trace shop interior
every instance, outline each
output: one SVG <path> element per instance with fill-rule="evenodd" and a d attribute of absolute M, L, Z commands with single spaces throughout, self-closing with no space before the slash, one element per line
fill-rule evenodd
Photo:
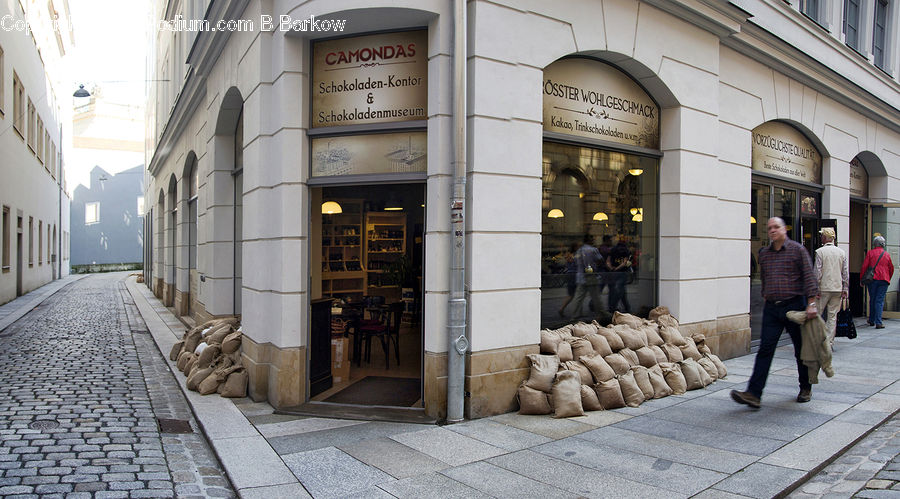
<path fill-rule="evenodd" d="M 422 384 L 423 342 L 422 311 L 425 199 L 425 184 L 381 184 L 312 188 L 312 222 L 310 228 L 311 307 L 310 350 L 310 401 L 353 405 L 422 408 Z"/>

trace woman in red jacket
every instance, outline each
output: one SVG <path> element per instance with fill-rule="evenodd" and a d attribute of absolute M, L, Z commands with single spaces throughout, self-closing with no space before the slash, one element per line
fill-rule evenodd
<path fill-rule="evenodd" d="M 878 329 L 884 328 L 882 321 L 882 314 L 885 296 L 892 277 L 894 268 L 889 254 L 885 249 L 885 238 L 879 235 L 873 239 L 873 249 L 867 252 L 860 272 L 863 276 L 869 267 L 875 267 L 873 279 L 868 285 L 869 295 L 869 306 L 868 325 L 874 325 Z"/>

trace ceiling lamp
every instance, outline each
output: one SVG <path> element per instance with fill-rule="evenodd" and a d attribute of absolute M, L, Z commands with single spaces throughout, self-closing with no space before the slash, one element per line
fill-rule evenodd
<path fill-rule="evenodd" d="M 562 218 L 564 217 L 564 213 L 559 209 L 551 209 L 547 216 L 549 218 Z"/>
<path fill-rule="evenodd" d="M 750 223 L 753 224 L 757 223 L 757 219 L 756 221 L 755 217 L 751 216 L 750 219 Z"/>
<path fill-rule="evenodd" d="M 342 208 L 337 202 L 331 201 L 324 202 L 321 207 L 322 214 L 338 214 L 342 213 Z"/>
<path fill-rule="evenodd" d="M 628 170 L 628 173 L 634 176 L 638 176 L 642 174 L 643 172 L 644 171 L 640 168 L 633 168 Z"/>
<path fill-rule="evenodd" d="M 593 220 L 598 221 L 604 221 L 608 220 L 608 215 L 603 212 L 598 212 L 593 215 Z"/>
<path fill-rule="evenodd" d="M 632 221 L 637 222 L 643 222 L 642 211 L 641 207 L 636 209 L 632 209 L 633 211 L 633 216 Z"/>
<path fill-rule="evenodd" d="M 396 195 L 392 192 L 388 197 L 384 207 L 384 211 L 402 211 L 403 209 L 402 204 Z"/>
<path fill-rule="evenodd" d="M 638 208 L 634 207 L 630 209 L 630 213 L 631 215 L 635 215 L 639 213 L 640 209 L 641 208 Z"/>

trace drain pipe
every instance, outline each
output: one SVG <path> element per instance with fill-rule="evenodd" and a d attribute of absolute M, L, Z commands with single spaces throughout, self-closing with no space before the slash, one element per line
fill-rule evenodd
<path fill-rule="evenodd" d="M 454 102 L 453 117 L 454 155 L 453 159 L 454 177 L 450 219 L 451 227 L 451 260 L 449 276 L 450 288 L 448 308 L 448 340 L 447 423 L 455 423 L 463 420 L 464 402 L 464 373 L 465 357 L 469 344 L 466 334 L 467 301 L 465 294 L 465 214 L 466 188 L 466 45 L 467 29 L 465 0 L 454 0 Z"/>

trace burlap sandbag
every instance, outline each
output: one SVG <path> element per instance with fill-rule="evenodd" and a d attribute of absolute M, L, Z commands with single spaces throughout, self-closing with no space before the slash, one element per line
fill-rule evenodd
<path fill-rule="evenodd" d="M 186 385 L 188 389 L 194 391 L 198 391 L 199 386 L 202 381 L 206 379 L 209 375 L 213 373 L 214 368 L 210 366 L 205 368 L 194 369 L 191 375 L 187 377 Z"/>
<path fill-rule="evenodd" d="M 184 350 L 192 354 L 201 340 L 201 332 L 197 332 L 189 335 L 184 341 Z"/>
<path fill-rule="evenodd" d="M 582 357 L 580 360 L 590 371 L 595 382 L 599 382 L 606 381 L 615 377 L 616 373 L 608 364 L 603 357 L 597 355 L 592 357 Z"/>
<path fill-rule="evenodd" d="M 656 318 L 656 322 L 660 325 L 660 330 L 664 327 L 669 327 L 678 328 L 679 324 L 677 320 L 670 314 L 664 314 Z"/>
<path fill-rule="evenodd" d="M 596 354 L 603 356 L 613 353 L 608 342 L 604 336 L 597 333 L 593 333 L 583 337 L 590 342 L 595 353 Z"/>
<path fill-rule="evenodd" d="M 661 337 L 665 343 L 673 344 L 679 346 L 683 345 L 685 341 L 684 337 L 677 328 L 671 327 L 660 327 L 659 333 Z"/>
<path fill-rule="evenodd" d="M 200 368 L 205 368 L 211 366 L 215 360 L 220 354 L 220 347 L 217 345 L 210 345 L 200 353 L 197 364 Z"/>
<path fill-rule="evenodd" d="M 637 328 L 641 326 L 643 322 L 641 318 L 627 313 L 621 313 L 617 311 L 613 313 L 612 323 L 616 325 L 623 324 L 627 325 L 633 328 Z"/>
<path fill-rule="evenodd" d="M 642 392 L 645 400 L 649 400 L 654 397 L 655 391 L 653 386 L 650 380 L 648 367 L 640 366 L 633 366 L 631 369 L 635 381 Z"/>
<path fill-rule="evenodd" d="M 519 405 L 519 414 L 528 415 L 541 415 L 550 414 L 552 410 L 548 400 L 548 395 L 542 391 L 531 388 L 523 381 L 518 389 L 517 394 Z"/>
<path fill-rule="evenodd" d="M 560 363 L 559 370 L 569 370 L 579 374 L 581 384 L 586 385 L 593 385 L 594 382 L 592 374 L 585 364 L 579 361 L 568 361 L 564 363 Z"/>
<path fill-rule="evenodd" d="M 643 347 L 635 351 L 640 365 L 649 368 L 659 363 L 658 362 L 656 355 L 653 350 L 649 347 Z"/>
<path fill-rule="evenodd" d="M 613 331 L 622 339 L 623 344 L 623 348 L 628 348 L 635 350 L 642 347 L 647 346 L 645 336 L 640 334 L 629 325 L 617 325 L 612 327 Z"/>
<path fill-rule="evenodd" d="M 581 389 L 581 397 L 583 409 L 587 411 L 594 411 L 603 410 L 603 406 L 600 403 L 597 395 L 592 386 L 582 384 Z"/>
<path fill-rule="evenodd" d="M 634 374 L 630 371 L 617 377 L 625 403 L 630 407 L 637 407 L 644 402 L 644 396 L 642 391 L 635 381 Z"/>
<path fill-rule="evenodd" d="M 551 355 L 558 354 L 558 345 L 563 339 L 561 336 L 550 330 L 546 329 L 540 332 L 541 336 L 540 349 L 540 354 L 547 354 Z"/>
<path fill-rule="evenodd" d="M 203 395 L 207 395 L 216 392 L 220 385 L 221 384 L 220 377 L 213 372 L 205 378 L 199 383 L 197 391 Z"/>
<path fill-rule="evenodd" d="M 651 321 L 656 321 L 659 317 L 663 315 L 667 315 L 670 313 L 669 309 L 665 306 L 659 306 L 650 310 L 647 318 Z"/>
<path fill-rule="evenodd" d="M 227 336 L 233 333 L 233 329 L 227 324 L 222 327 L 212 334 L 208 335 L 206 338 L 207 343 L 221 345 Z"/>
<path fill-rule="evenodd" d="M 635 351 L 629 348 L 624 348 L 617 353 L 623 356 L 628 362 L 630 367 L 636 365 L 640 365 L 640 360 L 638 356 Z"/>
<path fill-rule="evenodd" d="M 614 330 L 608 328 L 600 327 L 598 330 L 598 334 L 601 334 L 607 341 L 612 351 L 615 352 L 625 347 L 625 346 L 620 336 L 613 331 Z"/>
<path fill-rule="evenodd" d="M 619 383 L 618 379 L 613 378 L 605 381 L 600 382 L 594 385 L 594 390 L 603 409 L 608 410 L 624 407 L 625 403 Z"/>
<path fill-rule="evenodd" d="M 178 358 L 183 349 L 184 343 L 184 339 L 175 343 L 172 348 L 169 355 L 169 359 L 176 362 Z"/>
<path fill-rule="evenodd" d="M 579 375 L 575 372 L 566 370 L 558 373 L 552 387 L 550 395 L 554 411 L 554 418 L 560 418 L 578 416 L 583 416 L 584 414 L 581 398 L 581 385 Z"/>
<path fill-rule="evenodd" d="M 669 343 L 665 343 L 660 347 L 666 355 L 668 362 L 681 362 L 684 358 L 683 353 L 679 347 L 673 344 Z"/>
<path fill-rule="evenodd" d="M 706 342 L 703 342 L 703 344 L 698 344 L 697 346 L 699 353 L 700 351 L 701 356 L 704 356 L 712 353 L 711 349 L 710 348 Z"/>
<path fill-rule="evenodd" d="M 241 345 L 242 333 L 238 331 L 236 331 L 226 336 L 221 345 L 221 350 L 223 353 L 230 354 L 239 350 Z"/>
<path fill-rule="evenodd" d="M 593 356 L 595 353 L 592 344 L 586 339 L 579 337 L 568 340 L 572 348 L 572 355 L 574 359 L 578 359 L 583 356 Z"/>
<path fill-rule="evenodd" d="M 550 392 L 560 363 L 560 358 L 555 355 L 549 355 L 529 354 L 527 357 L 531 363 L 531 370 L 529 378 L 526 382 L 527 386 L 545 392 Z"/>
<path fill-rule="evenodd" d="M 696 362 L 704 369 L 704 370 L 710 377 L 712 381 L 716 381 L 718 378 L 718 370 L 714 363 L 709 358 L 704 356 Z"/>
<path fill-rule="evenodd" d="M 561 361 L 568 361 L 575 360 L 573 354 L 571 344 L 566 341 L 561 341 L 558 346 L 557 355 Z"/>
<path fill-rule="evenodd" d="M 672 390 L 674 395 L 680 395 L 685 393 L 687 389 L 685 378 L 681 371 L 679 364 L 670 362 L 658 365 L 662 370 L 666 382 Z"/>
<path fill-rule="evenodd" d="M 689 358 L 695 361 L 699 360 L 702 357 L 696 346 L 692 338 L 684 338 L 684 344 L 679 346 L 682 352 L 684 358 Z"/>
<path fill-rule="evenodd" d="M 686 359 L 678 363 L 686 383 L 686 390 L 692 390 L 699 389 L 704 387 L 700 374 L 702 368 L 692 359 Z"/>
<path fill-rule="evenodd" d="M 585 322 L 580 322 L 573 325 L 571 329 L 572 335 L 576 337 L 582 337 L 588 334 L 596 333 L 597 328 L 593 324 L 583 323 Z"/>
<path fill-rule="evenodd" d="M 187 361 L 185 365 L 184 373 L 187 374 L 192 370 L 196 363 L 199 356 L 196 354 L 190 354 L 190 356 Z"/>
<path fill-rule="evenodd" d="M 696 361 L 692 361 L 697 364 L 698 368 L 698 372 L 700 375 L 701 381 L 704 387 L 708 386 L 714 382 L 716 378 L 713 378 L 706 369 L 706 368 Z"/>
<path fill-rule="evenodd" d="M 718 378 L 716 379 L 721 379 L 727 377 L 727 370 L 724 364 L 717 355 L 713 354 L 708 354 L 705 356 L 712 361 L 716 367 L 718 372 Z"/>
<path fill-rule="evenodd" d="M 656 364 L 668 362 L 668 358 L 665 352 L 661 347 L 662 346 L 655 345 L 648 347 L 654 354 L 656 358 Z"/>
<path fill-rule="evenodd" d="M 187 362 L 192 354 L 192 353 L 187 351 L 183 351 L 179 356 L 177 361 L 176 366 L 178 370 L 184 372 L 185 367 Z"/>
<path fill-rule="evenodd" d="M 672 390 L 667 383 L 662 370 L 658 364 L 649 369 L 648 370 L 649 379 L 653 387 L 654 393 L 653 398 L 660 398 L 674 394 Z"/>
<path fill-rule="evenodd" d="M 209 328 L 203 332 L 203 339 L 207 339 L 219 333 L 224 330 L 232 331 L 232 326 L 227 323 L 219 323 Z"/>
<path fill-rule="evenodd" d="M 625 358 L 621 355 L 617 353 L 613 353 L 603 358 L 615 372 L 618 375 L 624 374 L 629 371 L 631 366 Z"/>
<path fill-rule="evenodd" d="M 224 384 L 223 390 L 219 392 L 222 397 L 231 398 L 242 398 L 246 396 L 248 383 L 248 375 L 247 371 L 243 369 L 239 369 L 230 374 Z"/>
<path fill-rule="evenodd" d="M 665 342 L 659 334 L 657 325 L 646 325 L 641 328 L 647 338 L 647 344 L 650 346 L 657 346 L 661 345 Z"/>

